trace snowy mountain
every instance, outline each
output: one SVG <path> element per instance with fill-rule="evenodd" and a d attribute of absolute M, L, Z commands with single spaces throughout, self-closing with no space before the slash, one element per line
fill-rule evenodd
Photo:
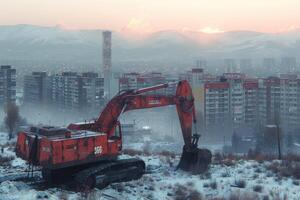
<path fill-rule="evenodd" d="M 294 56 L 298 57 L 297 53 L 300 49 L 300 30 L 273 34 L 245 31 L 236 31 L 211 34 L 189 31 L 185 32 L 169 31 L 163 31 L 154 33 L 143 39 L 130 39 L 117 32 L 113 32 L 113 56 L 114 62 L 139 62 L 143 61 L 147 62 L 174 63 L 187 61 L 191 63 L 198 57 L 213 58 L 218 58 L 235 57 L 233 58 L 245 57 L 249 58 L 253 57 L 257 58 L 266 57 Z M 28 25 L 13 25 L 11 26 L 0 26 L 0 60 L 17 60 L 58 61 L 64 63 L 80 62 L 90 64 L 97 63 L 101 63 L 102 39 L 102 35 L 101 30 L 67 30 L 60 27 L 47 27 Z"/>

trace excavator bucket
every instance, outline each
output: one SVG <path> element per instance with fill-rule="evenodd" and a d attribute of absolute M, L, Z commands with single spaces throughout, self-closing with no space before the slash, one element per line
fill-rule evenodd
<path fill-rule="evenodd" d="M 177 169 L 179 169 L 190 172 L 194 174 L 198 174 L 203 173 L 207 170 L 211 162 L 212 156 L 211 152 L 207 149 L 200 149 L 196 147 L 194 148 L 188 148 L 185 146 L 184 146 L 180 161 L 177 167 Z"/>

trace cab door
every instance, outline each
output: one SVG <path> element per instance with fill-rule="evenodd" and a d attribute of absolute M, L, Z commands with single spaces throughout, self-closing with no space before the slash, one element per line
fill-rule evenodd
<path fill-rule="evenodd" d="M 118 122 L 115 128 L 114 133 L 109 139 L 108 141 L 108 145 L 111 153 L 114 154 L 118 154 L 122 149 L 122 132 L 120 123 Z"/>

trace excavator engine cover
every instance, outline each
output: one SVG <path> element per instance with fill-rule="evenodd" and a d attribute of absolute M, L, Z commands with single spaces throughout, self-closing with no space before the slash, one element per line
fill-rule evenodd
<path fill-rule="evenodd" d="M 196 147 L 189 148 L 185 145 L 184 144 L 183 150 L 180 161 L 177 167 L 177 169 L 179 169 L 190 172 L 194 174 L 199 174 L 204 172 L 207 171 L 208 168 L 211 162 L 212 156 L 211 152 L 207 149 L 200 149 Z"/>

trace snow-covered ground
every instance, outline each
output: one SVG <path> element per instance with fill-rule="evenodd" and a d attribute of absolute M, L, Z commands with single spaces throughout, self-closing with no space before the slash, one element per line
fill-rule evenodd
<path fill-rule="evenodd" d="M 221 164 L 212 164 L 209 172 L 203 175 L 192 175 L 189 173 L 174 169 L 179 160 L 179 155 L 174 158 L 157 154 L 146 156 L 140 156 L 147 164 L 147 172 L 141 179 L 128 182 L 113 184 L 104 189 L 95 189 L 87 194 L 69 191 L 59 188 L 52 188 L 45 190 L 38 190 L 23 182 L 19 181 L 5 181 L 0 184 L 0 200 L 11 200 L 20 199 L 24 200 L 39 199 L 110 199 L 134 200 L 147 199 L 159 200 L 170 199 L 191 199 L 195 200 L 200 199 L 233 199 L 233 194 L 238 199 L 267 199 L 266 195 L 270 199 L 279 199 L 300 200 L 299 186 L 296 181 L 291 178 L 279 178 L 273 173 L 267 170 L 266 167 L 271 162 L 261 162 L 240 160 L 233 163 L 229 166 Z M 12 173 L 20 173 L 26 169 L 26 163 L 20 159 L 16 158 L 12 148 L 6 146 L 3 153 L 0 152 L 1 156 L 12 156 L 15 158 L 6 166 L 0 165 L 0 177 Z M 141 144 L 133 145 L 139 150 L 143 148 Z M 129 157 L 127 154 L 122 157 Z M 0 137 L 2 140 L 2 135 L 0 132 Z"/>

